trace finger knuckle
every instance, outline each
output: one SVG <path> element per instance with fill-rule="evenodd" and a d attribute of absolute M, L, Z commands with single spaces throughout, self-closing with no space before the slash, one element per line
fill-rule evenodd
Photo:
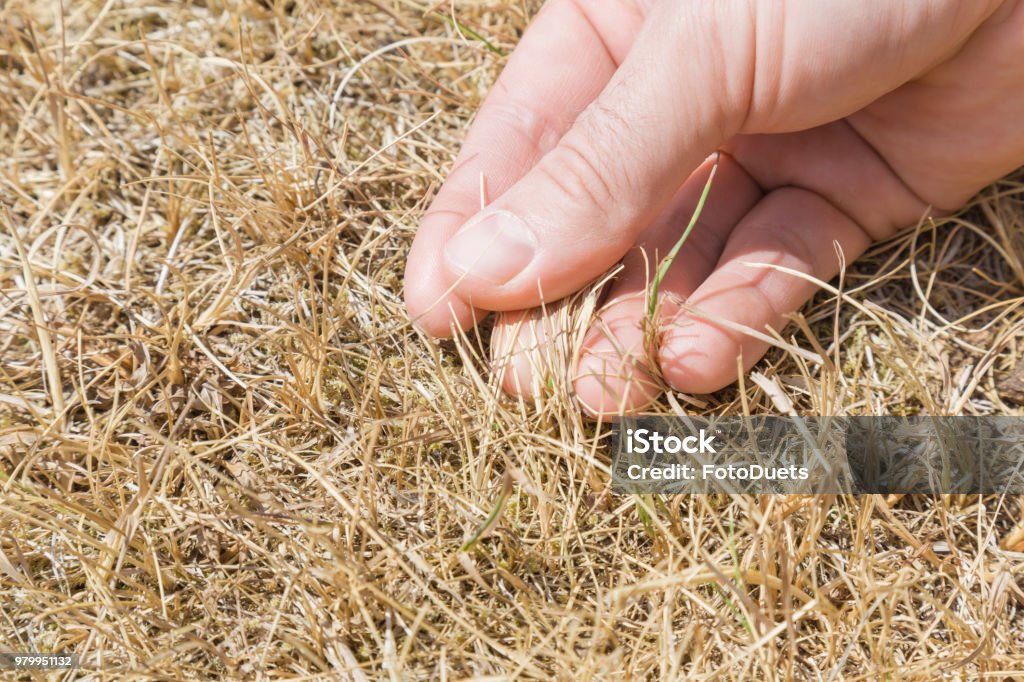
<path fill-rule="evenodd" d="M 556 147 L 566 127 L 538 111 L 537 107 L 512 101 L 488 104 L 480 113 L 479 119 L 492 121 L 503 130 L 505 134 L 511 136 L 518 142 L 532 148 L 536 156 L 542 156 L 552 149 Z"/>
<path fill-rule="evenodd" d="M 585 202 L 601 212 L 605 217 L 609 216 L 619 194 L 609 176 L 613 171 L 607 164 L 600 161 L 600 156 L 590 149 L 584 149 L 571 141 L 565 141 L 539 168 L 548 180 L 561 191 L 569 202 Z"/>

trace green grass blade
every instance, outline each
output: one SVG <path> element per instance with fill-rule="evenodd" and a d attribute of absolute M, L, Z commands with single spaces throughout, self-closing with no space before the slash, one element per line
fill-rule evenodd
<path fill-rule="evenodd" d="M 716 159 L 693 214 L 685 230 L 670 252 L 661 262 L 651 284 L 648 306 L 648 317 L 652 322 L 656 311 L 659 287 L 676 257 L 698 221 L 702 212 L 718 167 L 720 157 L 716 156 Z"/>
<path fill-rule="evenodd" d="M 456 19 L 435 9 L 434 13 L 461 32 L 482 43 L 491 52 L 498 55 L 504 56 L 504 52 L 493 44 L 485 37 L 478 32 Z"/>
<path fill-rule="evenodd" d="M 499 518 L 504 507 L 513 490 L 512 481 L 510 476 L 507 473 L 504 478 L 501 492 L 495 506 L 485 520 L 478 528 L 471 538 L 461 546 L 459 551 L 468 551 L 493 527 Z"/>

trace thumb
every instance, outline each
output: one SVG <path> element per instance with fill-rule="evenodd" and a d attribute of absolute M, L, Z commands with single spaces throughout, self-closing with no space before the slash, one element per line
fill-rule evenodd
<path fill-rule="evenodd" d="M 458 295 L 474 306 L 490 310 L 523 309 L 570 294 L 604 272 L 625 254 L 639 233 L 660 212 L 692 170 L 740 127 L 745 119 L 752 64 L 753 31 L 747 3 L 730 1 L 711 3 L 662 2 L 652 10 L 626 58 L 608 84 L 552 150 L 527 175 L 491 205 L 472 218 L 445 244 L 444 265 Z"/>

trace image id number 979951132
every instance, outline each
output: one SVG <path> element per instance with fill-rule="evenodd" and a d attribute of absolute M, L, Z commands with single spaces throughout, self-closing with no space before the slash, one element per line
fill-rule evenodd
<path fill-rule="evenodd" d="M 28 669 L 72 669 L 78 667 L 78 654 L 68 653 L 52 653 L 48 654 L 31 652 L 0 652 L 0 670 L 5 669 L 23 670 Z"/>

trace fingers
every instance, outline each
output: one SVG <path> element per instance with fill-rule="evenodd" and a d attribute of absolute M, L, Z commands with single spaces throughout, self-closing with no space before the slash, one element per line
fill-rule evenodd
<path fill-rule="evenodd" d="M 641 410 L 660 396 L 664 384 L 654 376 L 649 364 L 656 355 L 659 323 L 644 325 L 649 313 L 647 293 L 660 262 L 673 246 L 691 217 L 710 171 L 711 161 L 704 164 L 684 185 L 670 209 L 646 231 L 639 247 L 631 250 L 624 260 L 624 273 L 611 287 L 606 304 L 586 336 L 579 363 L 573 376 L 576 397 L 581 406 L 591 415 L 605 418 Z M 676 301 L 686 300 L 711 272 L 732 229 L 761 197 L 760 187 L 729 157 L 723 156 L 699 222 L 659 286 L 658 319 L 671 319 L 678 309 Z"/>
<path fill-rule="evenodd" d="M 793 275 L 768 268 L 753 268 L 744 263 L 767 263 L 791 269 L 826 281 L 838 274 L 839 262 L 833 244 L 838 243 L 848 261 L 858 257 L 870 243 L 868 235 L 851 219 L 817 194 L 799 188 L 784 188 L 773 191 L 758 203 L 734 230 L 714 271 L 687 302 L 699 313 L 683 312 L 665 328 L 658 357 L 663 377 L 676 390 L 691 393 L 709 393 L 732 383 L 737 378 L 737 357 L 741 358 L 744 370 L 749 369 L 767 350 L 767 343 L 736 330 L 736 324 L 763 333 L 768 326 L 779 330 L 786 322 L 784 315 L 798 309 L 817 289 L 814 284 Z"/>
<path fill-rule="evenodd" d="M 725 155 L 700 222 L 659 288 L 661 317 L 653 337 L 643 325 L 648 312 L 644 295 L 660 257 L 673 244 L 691 213 L 707 173 L 706 165 L 682 188 L 671 206 L 644 235 L 643 248 L 632 250 L 624 261 L 624 273 L 609 289 L 609 301 L 588 333 L 574 377 L 575 394 L 584 411 L 603 419 L 640 410 L 660 395 L 662 385 L 648 363 L 654 354 L 662 379 L 674 389 L 690 393 L 709 393 L 736 380 L 738 356 L 748 370 L 767 350 L 767 344 L 738 330 L 745 327 L 760 332 L 784 326 L 786 313 L 796 310 L 817 290 L 813 284 L 791 274 L 767 268 L 752 268 L 746 263 L 768 263 L 827 280 L 837 275 L 839 263 L 834 247 L 837 243 L 848 260 L 854 259 L 870 244 L 870 237 L 850 218 L 816 193 L 795 187 L 780 188 L 761 199 L 759 186 Z M 517 313 L 514 324 L 495 327 L 494 357 L 504 359 L 504 387 L 510 392 L 531 396 L 539 391 L 555 363 L 544 354 L 565 352 L 551 345 L 558 332 L 548 323 L 539 323 L 534 316 Z M 682 311 L 673 301 L 684 301 L 698 312 Z M 720 251 L 716 266 L 709 267 Z"/>
<path fill-rule="evenodd" d="M 887 238 L 897 230 L 917 222 L 928 207 L 914 194 L 892 170 L 889 164 L 844 120 L 834 123 L 794 133 L 766 135 L 741 135 L 728 142 L 722 149 L 735 158 L 765 191 L 794 186 L 809 190 L 826 199 L 850 217 L 876 240 Z"/>
<path fill-rule="evenodd" d="M 590 413 L 613 412 L 616 406 L 625 411 L 638 409 L 660 395 L 662 385 L 649 372 L 647 363 L 654 349 L 645 345 L 646 292 L 653 272 L 675 243 L 691 217 L 714 161 L 708 160 L 693 174 L 676 194 L 668 208 L 661 213 L 623 260 L 622 273 L 608 287 L 605 307 L 584 340 L 579 369 L 567 368 L 580 404 Z M 700 222 L 659 287 L 662 313 L 671 312 L 671 299 L 687 297 L 711 271 L 732 228 L 759 198 L 760 190 L 732 159 L 723 156 Z M 565 368 L 565 356 L 571 354 L 569 334 L 557 315 L 536 310 L 501 315 L 492 335 L 492 359 L 506 392 L 529 397 L 544 391 L 549 377 Z"/>
<path fill-rule="evenodd" d="M 626 59 L 601 93 L 551 151 L 521 181 L 466 224 L 446 243 L 443 262 L 459 295 L 474 306 L 492 310 L 516 310 L 551 301 L 574 292 L 618 261 L 650 222 L 663 209 L 690 172 L 743 122 L 748 95 L 752 42 L 750 18 L 740 2 L 714 3 L 664 3 L 655 6 Z"/>
<path fill-rule="evenodd" d="M 451 279 L 443 271 L 441 257 L 444 244 L 463 223 L 480 209 L 482 176 L 488 201 L 500 196 L 551 150 L 583 109 L 599 94 L 624 56 L 643 19 L 628 0 L 608 0 L 598 3 L 582 3 L 571 0 L 554 0 L 546 4 L 521 41 L 481 109 L 451 172 L 421 224 L 407 262 L 405 296 L 411 318 L 422 328 L 436 336 L 449 336 L 453 319 L 461 329 L 470 326 L 484 314 L 450 293 Z"/>

